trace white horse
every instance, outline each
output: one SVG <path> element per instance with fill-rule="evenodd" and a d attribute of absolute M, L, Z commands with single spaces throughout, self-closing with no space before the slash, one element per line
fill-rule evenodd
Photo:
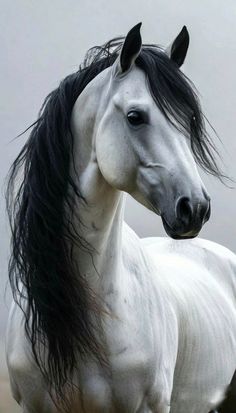
<path fill-rule="evenodd" d="M 142 46 L 139 23 L 129 32 L 124 41 L 116 39 L 99 48 L 91 49 L 79 71 L 69 76 L 47 98 L 27 143 L 13 165 L 8 188 L 8 204 L 12 225 L 12 255 L 9 268 L 11 284 L 15 300 L 10 313 L 7 335 L 7 359 L 13 395 L 24 413 L 51 413 L 65 411 L 72 413 L 205 413 L 216 410 L 223 399 L 236 367 L 236 256 L 224 247 L 202 239 L 184 240 L 196 237 L 210 215 L 210 201 L 197 170 L 195 161 L 212 174 L 218 174 L 212 146 L 205 131 L 200 106 L 190 83 L 180 70 L 188 49 L 189 38 L 186 26 L 167 50 L 153 45 Z M 170 238 L 155 238 L 141 239 L 124 223 L 125 192 L 159 215 Z M 23 165 L 23 180 L 17 193 L 12 189 L 18 170 Z"/>

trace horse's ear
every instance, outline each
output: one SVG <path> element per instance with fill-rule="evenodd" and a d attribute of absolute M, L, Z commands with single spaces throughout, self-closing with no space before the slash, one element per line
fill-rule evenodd
<path fill-rule="evenodd" d="M 140 32 L 140 30 L 142 23 L 139 23 L 133 27 L 128 33 L 123 44 L 122 49 L 120 55 L 120 69 L 123 73 L 127 71 L 132 65 L 139 54 L 141 50 L 142 44 L 142 40 Z"/>
<path fill-rule="evenodd" d="M 184 62 L 187 52 L 189 45 L 189 34 L 187 29 L 184 25 L 181 31 L 173 42 L 167 47 L 166 52 L 172 61 L 173 60 L 180 68 Z"/>

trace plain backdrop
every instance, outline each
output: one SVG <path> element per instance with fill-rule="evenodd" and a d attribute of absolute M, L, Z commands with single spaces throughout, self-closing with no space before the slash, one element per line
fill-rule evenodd
<path fill-rule="evenodd" d="M 0 202 L 0 269 L 0 371 L 3 375 L 5 371 L 4 354 L 4 337 L 10 298 L 9 287 L 4 299 L 4 294 L 7 278 L 7 261 L 9 253 L 9 235 L 3 194 L 5 177 L 10 166 L 23 144 L 27 135 L 10 141 L 36 119 L 40 107 L 47 94 L 56 87 L 62 78 L 76 70 L 87 49 L 118 35 L 125 35 L 130 28 L 139 21 L 143 21 L 142 32 L 143 41 L 166 45 L 174 38 L 185 23 L 190 33 L 190 46 L 184 69 L 187 75 L 197 86 L 204 111 L 221 138 L 222 144 L 215 139 L 223 160 L 226 173 L 236 179 L 236 138 L 235 134 L 236 90 L 236 0 L 176 0 L 127 0 L 123 1 L 107 0 L 11 0 L 1 0 L 0 27 L 1 32 L 0 87 L 0 132 L 0 175 L 2 194 Z M 203 176 L 212 200 L 212 214 L 211 219 L 201 232 L 201 236 L 223 244 L 236 252 L 236 227 L 235 222 L 236 190 L 225 187 L 217 180 Z M 128 198 L 126 213 L 126 219 L 140 236 L 156 235 L 165 235 L 159 218 Z"/>

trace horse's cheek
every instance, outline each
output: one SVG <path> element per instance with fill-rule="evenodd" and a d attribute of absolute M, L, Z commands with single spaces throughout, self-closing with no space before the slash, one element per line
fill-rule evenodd
<path fill-rule="evenodd" d="M 97 139 L 96 148 L 96 153 L 98 165 L 101 172 L 106 181 L 111 185 L 116 188 L 120 190 L 129 191 L 133 188 L 136 179 L 135 175 L 137 170 L 136 159 L 133 151 L 131 145 L 128 144 L 126 137 L 117 135 L 115 136 L 111 133 L 104 133 Z"/>

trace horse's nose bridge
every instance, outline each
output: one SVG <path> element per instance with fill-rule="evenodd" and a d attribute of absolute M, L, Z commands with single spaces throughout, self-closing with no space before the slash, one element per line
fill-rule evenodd
<path fill-rule="evenodd" d="M 189 202 L 197 202 L 197 200 L 205 197 L 208 198 L 207 192 L 197 169 L 194 165 L 188 165 L 184 164 L 177 169 L 173 169 L 175 168 L 169 170 L 169 181 L 176 199 L 180 197 L 188 198 Z"/>

